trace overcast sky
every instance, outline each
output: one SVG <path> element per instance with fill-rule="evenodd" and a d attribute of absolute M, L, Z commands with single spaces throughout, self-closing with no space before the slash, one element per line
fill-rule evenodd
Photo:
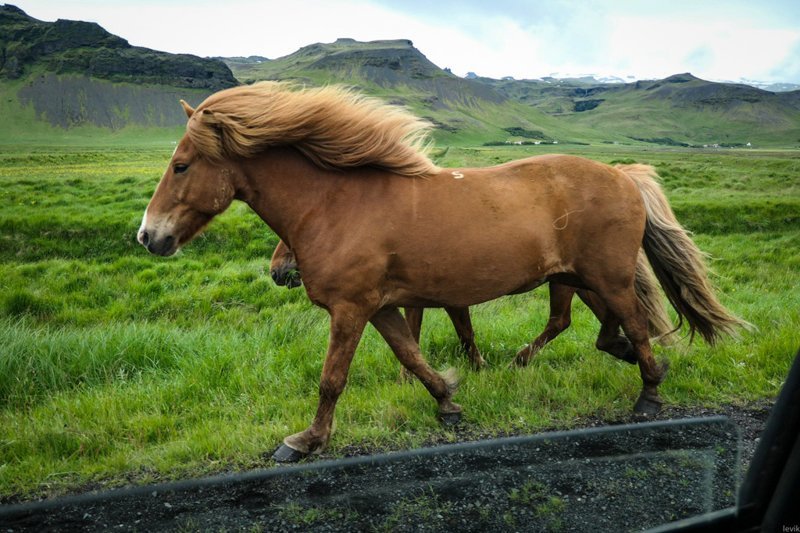
<path fill-rule="evenodd" d="M 40 20 L 72 19 L 93 21 L 135 45 L 176 53 L 188 53 L 204 56 L 238 56 L 259 55 L 271 58 L 287 55 L 306 45 L 346 37 L 362 40 L 409 38 L 432 62 L 461 76 L 470 71 L 489 77 L 537 78 L 542 76 L 591 74 L 643 78 L 661 78 L 684 71 L 712 81 L 749 79 L 759 81 L 800 83 L 800 0 L 446 0 L 80 0 L 18 0 L 10 2 Z"/>

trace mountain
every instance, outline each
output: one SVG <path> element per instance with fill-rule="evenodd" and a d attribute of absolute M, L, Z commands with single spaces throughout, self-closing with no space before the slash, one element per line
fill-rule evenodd
<path fill-rule="evenodd" d="M 622 77 L 610 75 L 606 76 L 594 74 L 588 74 L 575 76 L 559 73 L 552 73 L 551 75 L 538 78 L 533 81 L 543 81 L 551 83 L 565 83 L 587 85 L 618 84 L 633 83 L 639 81 L 656 81 L 651 78 L 640 78 L 632 75 L 628 75 L 623 78 Z M 746 85 L 771 92 L 786 92 L 800 90 L 800 85 L 791 83 L 767 82 L 743 78 L 737 81 L 729 80 L 715 80 L 713 82 L 732 85 Z M 475 79 L 479 76 L 473 72 L 469 72 L 465 77 Z M 514 77 L 504 77 L 503 80 L 514 80 Z"/>
<path fill-rule="evenodd" d="M 383 40 L 368 42 L 361 42 L 346 38 L 341 38 L 332 43 L 319 43 L 308 45 L 285 57 L 265 61 L 261 58 L 247 58 L 243 60 L 236 58 L 223 58 L 239 78 L 246 82 L 261 79 L 293 78 L 308 81 L 316 81 L 315 73 L 336 73 L 341 76 L 353 77 L 373 81 L 379 85 L 392 84 L 406 77 L 420 80 L 441 77 L 449 77 L 447 73 L 431 62 L 407 40 Z"/>
<path fill-rule="evenodd" d="M 282 58 L 223 58 L 240 81 L 248 83 L 258 80 L 294 80 L 304 84 L 344 83 L 410 108 L 436 125 L 438 139 L 454 143 L 460 138 L 496 143 L 513 142 L 570 142 L 646 143 L 693 146 L 796 145 L 800 140 L 800 91 L 772 92 L 744 84 L 718 83 L 702 80 L 688 73 L 677 74 L 662 80 L 630 81 L 619 79 L 598 79 L 592 76 L 573 78 L 548 77 L 537 80 L 494 79 L 481 77 L 472 72 L 462 79 L 434 65 L 408 40 L 361 42 L 350 39 L 339 39 L 332 43 L 315 43 Z"/>
<path fill-rule="evenodd" d="M 95 23 L 64 20 L 45 22 L 30 17 L 17 7 L 7 4 L 0 6 L 0 77 L 5 93 L 15 93 L 22 107 L 31 108 L 36 118 L 61 127 L 92 125 L 116 129 L 130 125 L 163 127 L 185 123 L 185 116 L 176 101 L 187 94 L 198 100 L 217 90 L 239 84 L 229 69 L 222 61 L 187 55 L 178 55 L 132 46 L 124 39 L 111 34 Z M 6 105 L 4 111 L 10 113 L 15 111 Z"/>
<path fill-rule="evenodd" d="M 541 140 L 570 137 L 573 133 L 566 130 L 550 117 L 509 98 L 491 86 L 476 80 L 458 77 L 432 63 L 408 40 L 385 40 L 362 42 L 347 38 L 341 38 L 332 43 L 318 43 L 306 46 L 289 55 L 269 60 L 248 58 L 223 58 L 239 80 L 245 83 L 261 80 L 291 80 L 301 84 L 320 85 L 328 83 L 343 83 L 396 104 L 405 106 L 433 123 L 437 129 L 437 136 L 449 142 L 470 142 L 507 139 L 509 129 L 529 131 L 532 137 Z"/>
<path fill-rule="evenodd" d="M 332 81 L 343 82 L 375 95 L 382 96 L 397 104 L 405 105 L 421 112 L 444 130 L 454 132 L 462 129 L 458 124 L 468 119 L 459 112 L 462 108 L 475 110 L 487 105 L 502 105 L 506 100 L 505 96 L 482 84 L 461 78 L 440 68 L 427 59 L 409 40 L 387 40 L 360 42 L 346 38 L 341 38 L 333 43 L 318 43 L 306 46 L 287 56 L 271 60 L 223 58 L 238 79 L 245 83 L 261 80 L 291 80 L 304 84 L 321 85 Z M 449 112 L 455 112 L 454 116 L 443 118 Z"/>
<path fill-rule="evenodd" d="M 792 83 L 774 82 L 766 82 L 742 78 L 737 81 L 726 81 L 723 83 L 736 84 L 742 84 L 765 90 L 771 92 L 787 92 L 800 90 L 800 85 Z"/>
<path fill-rule="evenodd" d="M 182 87 L 206 89 L 214 91 L 238 84 L 231 72 L 221 61 L 182 54 L 171 54 L 132 46 L 125 40 L 111 34 L 95 23 L 59 19 L 52 23 L 39 21 L 26 15 L 20 8 L 7 4 L 0 7 L 0 76 L 9 79 L 19 79 L 39 66 L 48 72 L 59 74 L 77 74 L 119 82 L 146 83 Z"/>
<path fill-rule="evenodd" d="M 260 80 L 292 80 L 304 85 L 345 84 L 394 104 L 404 105 L 436 126 L 434 134 L 440 144 L 609 143 L 703 146 L 796 146 L 800 141 L 800 91 L 772 92 L 748 85 L 710 82 L 685 73 L 658 80 L 597 79 L 591 76 L 566 79 L 551 77 L 537 80 L 489 79 L 470 73 L 465 79 L 435 65 L 407 39 L 361 42 L 350 39 L 308 45 L 284 57 L 268 59 L 264 57 L 208 58 L 166 53 L 133 46 L 94 23 L 59 20 L 53 23 L 36 20 L 12 5 L 0 7 L 0 142 L 40 141 L 45 137 L 81 128 L 82 135 L 139 128 L 170 128 L 185 125 L 185 116 L 176 102 L 180 97 L 195 105 L 215 90 Z"/>
<path fill-rule="evenodd" d="M 546 80 L 504 80 L 478 79 L 507 96 L 553 116 L 575 128 L 613 130 L 629 139 L 660 144 L 691 145 L 716 144 L 723 145 L 770 144 L 793 145 L 800 141 L 800 91 L 776 93 L 741 84 L 716 83 L 700 79 L 687 72 L 660 80 L 640 81 L 629 83 L 603 84 L 550 79 Z"/>

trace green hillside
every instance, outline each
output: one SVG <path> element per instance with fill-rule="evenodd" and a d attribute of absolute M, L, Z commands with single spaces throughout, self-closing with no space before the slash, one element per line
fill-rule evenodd
<path fill-rule="evenodd" d="M 687 74 L 678 74 L 665 79 L 624 84 L 588 84 L 584 82 L 493 80 L 480 79 L 511 100 L 552 117 L 565 131 L 576 132 L 582 140 L 630 144 L 639 142 L 663 145 L 694 147 L 712 146 L 743 147 L 795 147 L 800 145 L 800 91 L 774 93 L 749 86 L 709 82 Z"/>
<path fill-rule="evenodd" d="M 678 74 L 662 80 L 610 85 L 507 80 L 501 81 L 481 80 L 507 96 L 558 118 L 562 122 L 578 128 L 606 131 L 613 125 L 615 133 L 629 139 L 660 144 L 693 146 L 702 145 L 745 146 L 749 143 L 753 145 L 797 145 L 800 141 L 800 91 L 774 93 L 748 86 L 708 82 L 687 74 Z"/>

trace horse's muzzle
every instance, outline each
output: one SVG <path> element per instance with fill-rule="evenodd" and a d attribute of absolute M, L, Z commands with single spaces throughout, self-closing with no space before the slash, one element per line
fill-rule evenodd
<path fill-rule="evenodd" d="M 302 280 L 299 271 L 293 268 L 291 269 L 286 269 L 279 268 L 270 270 L 270 274 L 274 282 L 278 285 L 285 286 L 290 289 L 302 285 Z"/>
<path fill-rule="evenodd" d="M 138 232 L 137 239 L 139 243 L 146 247 L 149 252 L 156 255 L 165 256 L 173 255 L 177 251 L 176 240 L 172 235 L 168 235 L 162 238 L 157 238 L 146 230 L 143 229 Z"/>

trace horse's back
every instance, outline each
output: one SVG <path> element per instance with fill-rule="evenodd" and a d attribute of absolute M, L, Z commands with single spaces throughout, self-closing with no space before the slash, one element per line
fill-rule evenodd
<path fill-rule="evenodd" d="M 414 285 L 414 291 L 421 289 L 420 277 L 430 281 L 421 295 L 429 302 L 466 305 L 508 293 L 528 290 L 555 274 L 581 274 L 599 257 L 616 256 L 633 269 L 644 225 L 643 209 L 635 184 L 615 167 L 573 156 L 544 155 L 484 168 L 444 169 L 430 179 L 404 183 L 403 187 L 417 190 L 395 191 L 399 199 L 392 203 L 402 206 L 397 213 L 395 230 L 387 233 L 386 255 L 392 258 L 386 268 L 400 285 Z"/>
<path fill-rule="evenodd" d="M 440 205 L 452 205 L 456 213 L 463 206 L 471 206 L 469 216 L 482 224 L 494 220 L 506 224 L 523 226 L 537 223 L 541 232 L 550 220 L 549 229 L 560 232 L 570 229 L 583 231 L 580 221 L 590 224 L 618 224 L 620 218 L 630 221 L 639 220 L 643 225 L 644 217 L 641 196 L 634 182 L 619 169 L 606 164 L 577 156 L 554 154 L 547 154 L 514 161 L 487 168 L 444 169 L 438 176 L 439 180 L 452 182 L 442 189 L 443 196 L 434 200 Z"/>

